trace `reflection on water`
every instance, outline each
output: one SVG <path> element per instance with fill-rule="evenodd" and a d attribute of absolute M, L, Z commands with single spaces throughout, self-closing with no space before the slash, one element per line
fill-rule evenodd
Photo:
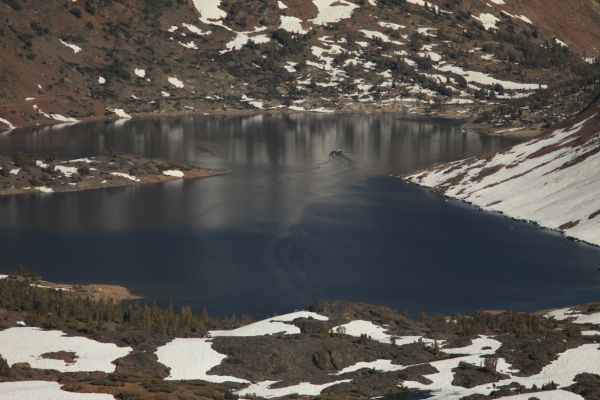
<path fill-rule="evenodd" d="M 109 149 L 230 170 L 232 174 L 201 180 L 44 196 L 37 195 L 0 198 L 0 271 L 9 270 L 22 262 L 53 280 L 88 282 L 123 282 L 151 300 L 206 307 L 213 313 L 251 312 L 259 316 L 301 307 L 320 299 L 345 299 L 384 304 L 413 311 L 447 311 L 505 307 L 531 309 L 592 299 L 600 281 L 595 267 L 600 258 L 598 249 L 576 244 L 534 227 L 478 212 L 456 202 L 447 202 L 426 191 L 388 177 L 442 162 L 504 148 L 510 141 L 463 132 L 459 126 L 437 121 L 407 121 L 392 115 L 353 116 L 293 115 L 287 116 L 163 118 L 86 124 L 11 133 L 0 138 L 0 153 L 14 153 L 20 150 L 71 157 L 95 155 Z M 341 147 L 346 157 L 328 157 L 331 149 Z"/>
<path fill-rule="evenodd" d="M 399 174 L 428 166 L 434 163 L 494 150 L 506 144 L 506 139 L 493 138 L 462 132 L 459 126 L 425 121 L 407 121 L 394 116 L 311 116 L 299 115 L 268 117 L 260 116 L 225 118 L 171 118 L 95 123 L 59 128 L 46 127 L 32 132 L 16 132 L 0 139 L 0 151 L 7 154 L 22 151 L 44 154 L 56 153 L 62 157 L 75 157 L 99 154 L 108 149 L 229 170 L 234 173 L 229 177 L 206 180 L 202 185 L 174 182 L 159 188 L 97 191 L 88 195 L 17 198 L 0 198 L 2 222 L 16 228 L 31 224 L 59 230 L 84 229 L 92 226 L 104 229 L 127 229 L 132 225 L 161 223 L 181 217 L 177 222 L 201 227 L 220 228 L 247 222 L 263 221 L 288 226 L 299 217 L 304 206 L 324 197 L 335 195 L 350 182 L 376 175 Z M 330 150 L 341 147 L 346 157 L 329 159 Z M 47 213 L 46 202 L 69 212 Z M 145 198 L 149 191 L 161 193 L 148 202 Z M 181 196 L 181 190 L 196 192 L 191 195 Z"/>

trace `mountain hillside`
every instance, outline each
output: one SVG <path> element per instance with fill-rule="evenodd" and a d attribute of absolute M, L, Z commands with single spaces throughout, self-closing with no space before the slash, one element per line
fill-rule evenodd
<path fill-rule="evenodd" d="M 407 177 L 409 181 L 431 188 L 447 196 L 469 202 L 486 210 L 501 212 L 510 217 L 534 221 L 545 227 L 561 231 L 571 236 L 600 246 L 600 180 L 598 174 L 600 167 L 600 100 L 593 105 L 576 117 L 563 124 L 560 128 L 550 132 L 539 138 L 518 145 L 504 152 L 442 165 Z"/>
<path fill-rule="evenodd" d="M 518 128 L 526 131 L 552 125 L 581 110 L 597 92 L 600 50 L 600 3 L 596 0 L 443 0 L 430 2 L 419 0 L 0 0 L 0 129 L 105 117 L 125 118 L 135 114 L 196 112 L 213 113 L 254 112 L 263 110 L 320 111 L 392 111 L 425 112 L 486 123 L 492 132 Z"/>

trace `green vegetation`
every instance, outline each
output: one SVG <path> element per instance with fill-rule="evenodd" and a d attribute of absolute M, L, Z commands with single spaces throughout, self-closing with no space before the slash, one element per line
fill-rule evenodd
<path fill-rule="evenodd" d="M 145 331 L 179 337 L 202 336 L 210 329 L 216 327 L 229 327 L 250 321 L 250 316 L 244 316 L 240 319 L 235 317 L 219 319 L 210 317 L 205 309 L 201 314 L 194 314 L 189 306 L 184 306 L 176 313 L 172 307 L 163 308 L 155 304 L 124 304 L 116 302 L 77 297 L 67 292 L 51 290 L 31 286 L 33 280 L 31 275 L 22 273 L 20 275 L 6 279 L 0 280 L 0 309 L 26 313 L 26 322 L 30 325 L 53 329 L 73 329 L 90 333 L 114 330 Z"/>
<path fill-rule="evenodd" d="M 0 356 L 0 377 L 11 377 L 12 375 L 11 367 L 9 366 L 7 362 L 4 358 Z"/>
<path fill-rule="evenodd" d="M 592 65 L 579 65 L 580 73 L 572 79 L 563 80 L 550 84 L 548 89 L 540 90 L 525 98 L 513 99 L 509 102 L 505 102 L 494 108 L 483 112 L 474 122 L 481 122 L 494 123 L 499 116 L 508 116 L 512 119 L 519 119 L 526 122 L 535 122 L 535 113 L 543 114 L 543 120 L 545 128 L 551 128 L 569 115 L 582 111 L 600 97 L 600 87 L 597 83 L 600 79 L 600 62 Z M 560 106 L 563 111 L 562 115 L 550 115 L 546 110 L 552 106 Z"/>
<path fill-rule="evenodd" d="M 163 380 L 157 379 L 153 379 L 143 384 L 143 386 L 150 392 L 157 393 L 155 392 L 164 393 L 171 393 L 176 391 L 177 387 L 176 383 L 171 382 L 167 382 Z"/>
<path fill-rule="evenodd" d="M 13 161 L 16 167 L 20 168 L 24 168 L 32 166 L 35 164 L 35 160 L 33 156 L 29 154 L 26 154 L 20 151 L 13 157 Z"/>
<path fill-rule="evenodd" d="M 22 7 L 18 1 L 16 0 L 2 0 L 3 2 L 16 11 L 21 11 Z"/>
<path fill-rule="evenodd" d="M 307 46 L 306 42 L 295 37 L 288 32 L 282 29 L 274 30 L 271 35 L 272 39 L 282 45 L 275 48 L 271 48 L 274 54 L 273 55 L 277 57 L 282 58 L 288 55 L 300 54 L 307 50 Z"/>
<path fill-rule="evenodd" d="M 498 361 L 498 357 L 493 356 L 489 356 L 485 358 L 484 359 L 484 368 L 488 371 L 493 373 L 496 372 L 497 368 Z"/>
<path fill-rule="evenodd" d="M 452 333 L 462 336 L 468 337 L 479 334 L 511 333 L 518 337 L 527 334 L 542 334 L 552 332 L 557 326 L 557 322 L 539 315 L 520 313 L 512 311 L 511 312 L 495 313 L 481 312 L 470 315 L 458 315 L 449 319 L 440 315 L 430 315 L 422 314 L 419 319 L 422 322 L 430 329 L 436 332 L 445 333 Z"/>

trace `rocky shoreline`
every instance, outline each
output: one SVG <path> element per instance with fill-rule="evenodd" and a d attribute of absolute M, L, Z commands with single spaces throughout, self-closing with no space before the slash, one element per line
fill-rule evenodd
<path fill-rule="evenodd" d="M 97 115 L 81 119 L 76 122 L 65 123 L 51 120 L 44 124 L 34 123 L 28 124 L 0 132 L 6 134 L 23 129 L 34 129 L 46 126 L 60 126 L 101 121 L 119 121 L 124 122 L 134 119 L 171 117 L 186 116 L 215 116 L 219 117 L 232 116 L 277 115 L 305 113 L 320 114 L 353 114 L 357 113 L 394 114 L 408 118 L 437 118 L 462 123 L 465 129 L 487 135 L 521 138 L 530 138 L 540 135 L 545 129 L 539 124 L 534 124 L 530 126 L 521 126 L 509 128 L 499 128 L 485 122 L 475 123 L 473 119 L 476 114 L 456 106 L 450 106 L 450 108 L 438 111 L 433 111 L 423 107 L 412 107 L 400 106 L 396 107 L 371 105 L 359 105 L 351 107 L 330 110 L 323 108 L 312 111 L 308 110 L 264 109 L 265 110 L 233 108 L 224 107 L 220 109 L 211 108 L 206 110 L 199 109 L 195 110 L 189 110 L 133 113 L 126 118 L 114 118 L 114 115 Z"/>
<path fill-rule="evenodd" d="M 111 153 L 105 155 L 67 160 L 56 159 L 52 156 L 39 156 L 20 153 L 13 157 L 0 156 L 0 195 L 13 195 L 35 193 L 73 192 L 101 188 L 119 187 L 140 184 L 165 182 L 182 179 L 190 179 L 203 178 L 227 173 L 227 171 L 203 168 L 137 156 Z"/>

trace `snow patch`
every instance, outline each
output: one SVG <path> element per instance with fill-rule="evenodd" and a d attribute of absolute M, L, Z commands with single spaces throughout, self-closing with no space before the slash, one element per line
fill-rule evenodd
<path fill-rule="evenodd" d="M 523 15 L 514 15 L 504 10 L 501 10 L 502 13 L 514 19 L 518 19 L 522 21 L 532 25 L 533 23 L 530 19 Z"/>
<path fill-rule="evenodd" d="M 584 336 L 600 336 L 600 331 L 596 330 L 586 330 L 581 332 L 581 334 Z"/>
<path fill-rule="evenodd" d="M 113 108 L 107 107 L 106 109 L 111 112 L 112 112 L 117 115 L 120 119 L 129 119 L 132 117 L 122 109 L 120 108 Z"/>
<path fill-rule="evenodd" d="M 60 165 L 56 165 L 54 169 L 67 177 L 70 177 L 78 173 L 78 169 L 75 167 L 69 167 Z"/>
<path fill-rule="evenodd" d="M 146 74 L 146 73 L 145 69 L 136 68 L 134 69 L 134 73 L 137 77 L 141 78 L 145 78 Z"/>
<path fill-rule="evenodd" d="M 45 112 L 40 108 L 36 105 L 33 105 L 33 109 L 38 111 L 38 113 L 46 118 L 51 119 L 62 122 L 71 123 L 80 122 L 76 119 L 71 117 L 66 117 L 60 114 L 56 113 L 47 113 Z"/>
<path fill-rule="evenodd" d="M 573 319 L 572 322 L 578 324 L 587 324 L 600 325 L 600 312 L 589 314 L 583 314 L 576 311 L 570 308 L 561 308 L 563 309 L 552 310 L 544 315 L 549 318 L 553 318 L 560 321 L 560 320 Z"/>
<path fill-rule="evenodd" d="M 258 28 L 257 30 L 249 32 L 241 32 L 231 31 L 235 36 L 231 41 L 226 44 L 226 49 L 219 52 L 222 54 L 235 50 L 239 50 L 250 41 L 256 44 L 260 44 L 269 42 L 270 40 L 269 36 L 262 34 L 255 34 L 264 30 L 263 28 Z"/>
<path fill-rule="evenodd" d="M 362 29 L 359 31 L 368 38 L 371 39 L 378 39 L 384 42 L 391 43 L 398 45 L 402 45 L 404 44 L 400 42 L 395 40 L 391 40 L 387 35 L 381 32 L 368 30 L 364 29 Z"/>
<path fill-rule="evenodd" d="M 557 38 L 555 38 L 555 42 L 559 45 L 563 47 L 569 47 L 566 43 Z"/>
<path fill-rule="evenodd" d="M 493 77 L 492 76 L 482 72 L 465 70 L 460 67 L 448 64 L 448 65 L 435 66 L 436 69 L 443 72 L 450 72 L 464 77 L 469 82 L 490 86 L 498 84 L 502 86 L 504 89 L 515 90 L 535 90 L 547 88 L 547 85 L 537 84 L 520 83 L 500 80 Z"/>
<path fill-rule="evenodd" d="M 228 330 L 219 330 L 209 331 L 209 335 L 212 337 L 226 336 L 233 337 L 237 337 L 260 336 L 277 334 L 279 333 L 288 335 L 301 333 L 300 328 L 292 324 L 286 323 L 301 318 L 310 318 L 321 321 L 327 321 L 328 317 L 320 315 L 316 313 L 305 311 L 300 311 L 262 320 L 239 328 Z"/>
<path fill-rule="evenodd" d="M 479 21 L 483 26 L 486 30 L 494 29 L 498 29 L 496 24 L 501 20 L 492 14 L 486 13 L 482 13 L 478 16 L 473 16 L 473 18 Z"/>
<path fill-rule="evenodd" d="M 211 31 L 204 31 L 193 24 L 183 23 L 182 26 L 192 33 L 201 36 L 205 36 L 211 34 Z"/>
<path fill-rule="evenodd" d="M 16 128 L 11 122 L 3 118 L 0 118 L 0 123 L 2 123 L 8 127 L 8 130 L 12 130 Z"/>
<path fill-rule="evenodd" d="M 18 382 L 0 382 L 0 391 L 2 400 L 14 400 L 37 399 L 41 400 L 45 399 L 52 400 L 114 400 L 113 396 L 108 394 L 92 393 L 78 393 L 63 391 L 58 382 L 40 381 L 22 381 Z"/>
<path fill-rule="evenodd" d="M 99 371 L 109 373 L 114 372 L 116 367 L 113 363 L 116 359 L 126 356 L 133 350 L 129 347 L 120 347 L 111 343 L 103 343 L 83 337 L 69 336 L 62 332 L 54 330 L 48 331 L 33 327 L 18 327 L 0 331 L 0 352 L 10 365 L 17 363 L 29 363 L 32 368 L 41 369 L 50 369 L 65 372 Z M 61 352 L 59 351 L 72 352 L 77 356 L 72 363 L 68 363 L 63 360 L 49 359 L 41 357 L 44 353 Z"/>
<path fill-rule="evenodd" d="M 175 87 L 180 89 L 184 87 L 184 83 L 182 81 L 175 77 L 169 77 L 168 80 L 169 83 Z"/>
<path fill-rule="evenodd" d="M 335 327 L 330 330 L 331 333 L 338 333 L 356 337 L 360 337 L 365 335 L 373 340 L 388 344 L 394 343 L 395 345 L 400 346 L 417 342 L 422 341 L 426 343 L 433 343 L 434 340 L 425 338 L 421 336 L 394 336 L 387 333 L 385 328 L 375 324 L 371 321 L 359 320 L 355 320 Z"/>
<path fill-rule="evenodd" d="M 68 43 L 64 41 L 61 39 L 59 39 L 59 42 L 65 46 L 71 49 L 74 53 L 75 54 L 79 53 L 82 49 L 82 48 L 74 44 Z"/>
<path fill-rule="evenodd" d="M 281 16 L 281 23 L 279 28 L 287 31 L 293 33 L 306 34 L 309 30 L 304 29 L 302 25 L 302 20 L 296 17 L 290 16 Z"/>
<path fill-rule="evenodd" d="M 495 399 L 498 400 L 528 400 L 532 399 L 545 400 L 584 400 L 583 397 L 575 393 L 563 390 L 548 390 L 550 391 L 534 392 L 510 396 L 506 396 Z"/>
<path fill-rule="evenodd" d="M 178 41 L 179 44 L 184 47 L 188 49 L 192 49 L 197 50 L 198 48 L 195 42 L 193 41 L 191 41 L 187 43 L 185 43 Z"/>
<path fill-rule="evenodd" d="M 338 22 L 351 17 L 353 12 L 358 6 L 345 0 L 312 0 L 314 4 L 318 9 L 318 16 L 310 21 L 317 25 L 325 25 Z"/>
<path fill-rule="evenodd" d="M 437 13 L 441 12 L 440 11 L 440 7 L 436 5 L 427 1 L 421 0 L 405 0 L 409 3 L 430 9 L 432 9 Z"/>
<path fill-rule="evenodd" d="M 95 161 L 89 158 L 80 158 L 76 159 L 68 160 L 67 163 L 83 163 L 90 164 L 94 162 Z"/>
<path fill-rule="evenodd" d="M 371 362 L 359 362 L 351 366 L 345 368 L 334 374 L 337 375 L 342 375 L 344 374 L 358 371 L 362 369 L 367 369 L 382 372 L 393 372 L 401 370 L 406 368 L 406 366 L 395 364 L 393 364 L 391 360 L 379 359 Z"/>
<path fill-rule="evenodd" d="M 180 178 L 183 178 L 185 174 L 184 173 L 183 171 L 177 170 L 166 170 L 162 172 L 163 175 L 168 176 Z"/>
<path fill-rule="evenodd" d="M 247 396 L 251 395 L 264 398 L 274 398 L 294 395 L 307 396 L 319 396 L 323 390 L 329 387 L 343 383 L 352 382 L 351 378 L 344 380 L 336 381 L 318 385 L 304 382 L 291 386 L 279 388 L 272 388 L 270 387 L 279 381 L 266 381 L 255 383 L 239 391 L 238 395 L 243 396 Z"/>
<path fill-rule="evenodd" d="M 170 374 L 165 380 L 194 380 L 199 379 L 215 383 L 231 382 L 242 383 L 249 383 L 246 380 L 229 376 L 209 375 L 208 372 L 220 364 L 227 356 L 212 349 L 212 344 L 210 339 L 186 338 L 178 338 L 157 349 L 156 354 L 160 363 L 170 368 Z"/>
<path fill-rule="evenodd" d="M 216 22 L 220 21 L 227 16 L 227 13 L 219 8 L 221 4 L 221 0 L 193 0 L 193 3 L 200 15 L 200 20 L 206 24 L 212 24 Z"/>
<path fill-rule="evenodd" d="M 394 23 L 381 21 L 378 21 L 378 23 L 381 27 L 394 30 L 397 30 L 407 28 L 405 27 L 407 26 Z"/>
<path fill-rule="evenodd" d="M 126 173 L 116 172 L 111 172 L 111 175 L 124 178 L 135 182 L 140 182 L 141 180 L 134 176 L 130 175 Z"/>
<path fill-rule="evenodd" d="M 36 160 L 35 165 L 39 168 L 44 169 L 49 167 L 49 165 L 40 160 Z"/>

